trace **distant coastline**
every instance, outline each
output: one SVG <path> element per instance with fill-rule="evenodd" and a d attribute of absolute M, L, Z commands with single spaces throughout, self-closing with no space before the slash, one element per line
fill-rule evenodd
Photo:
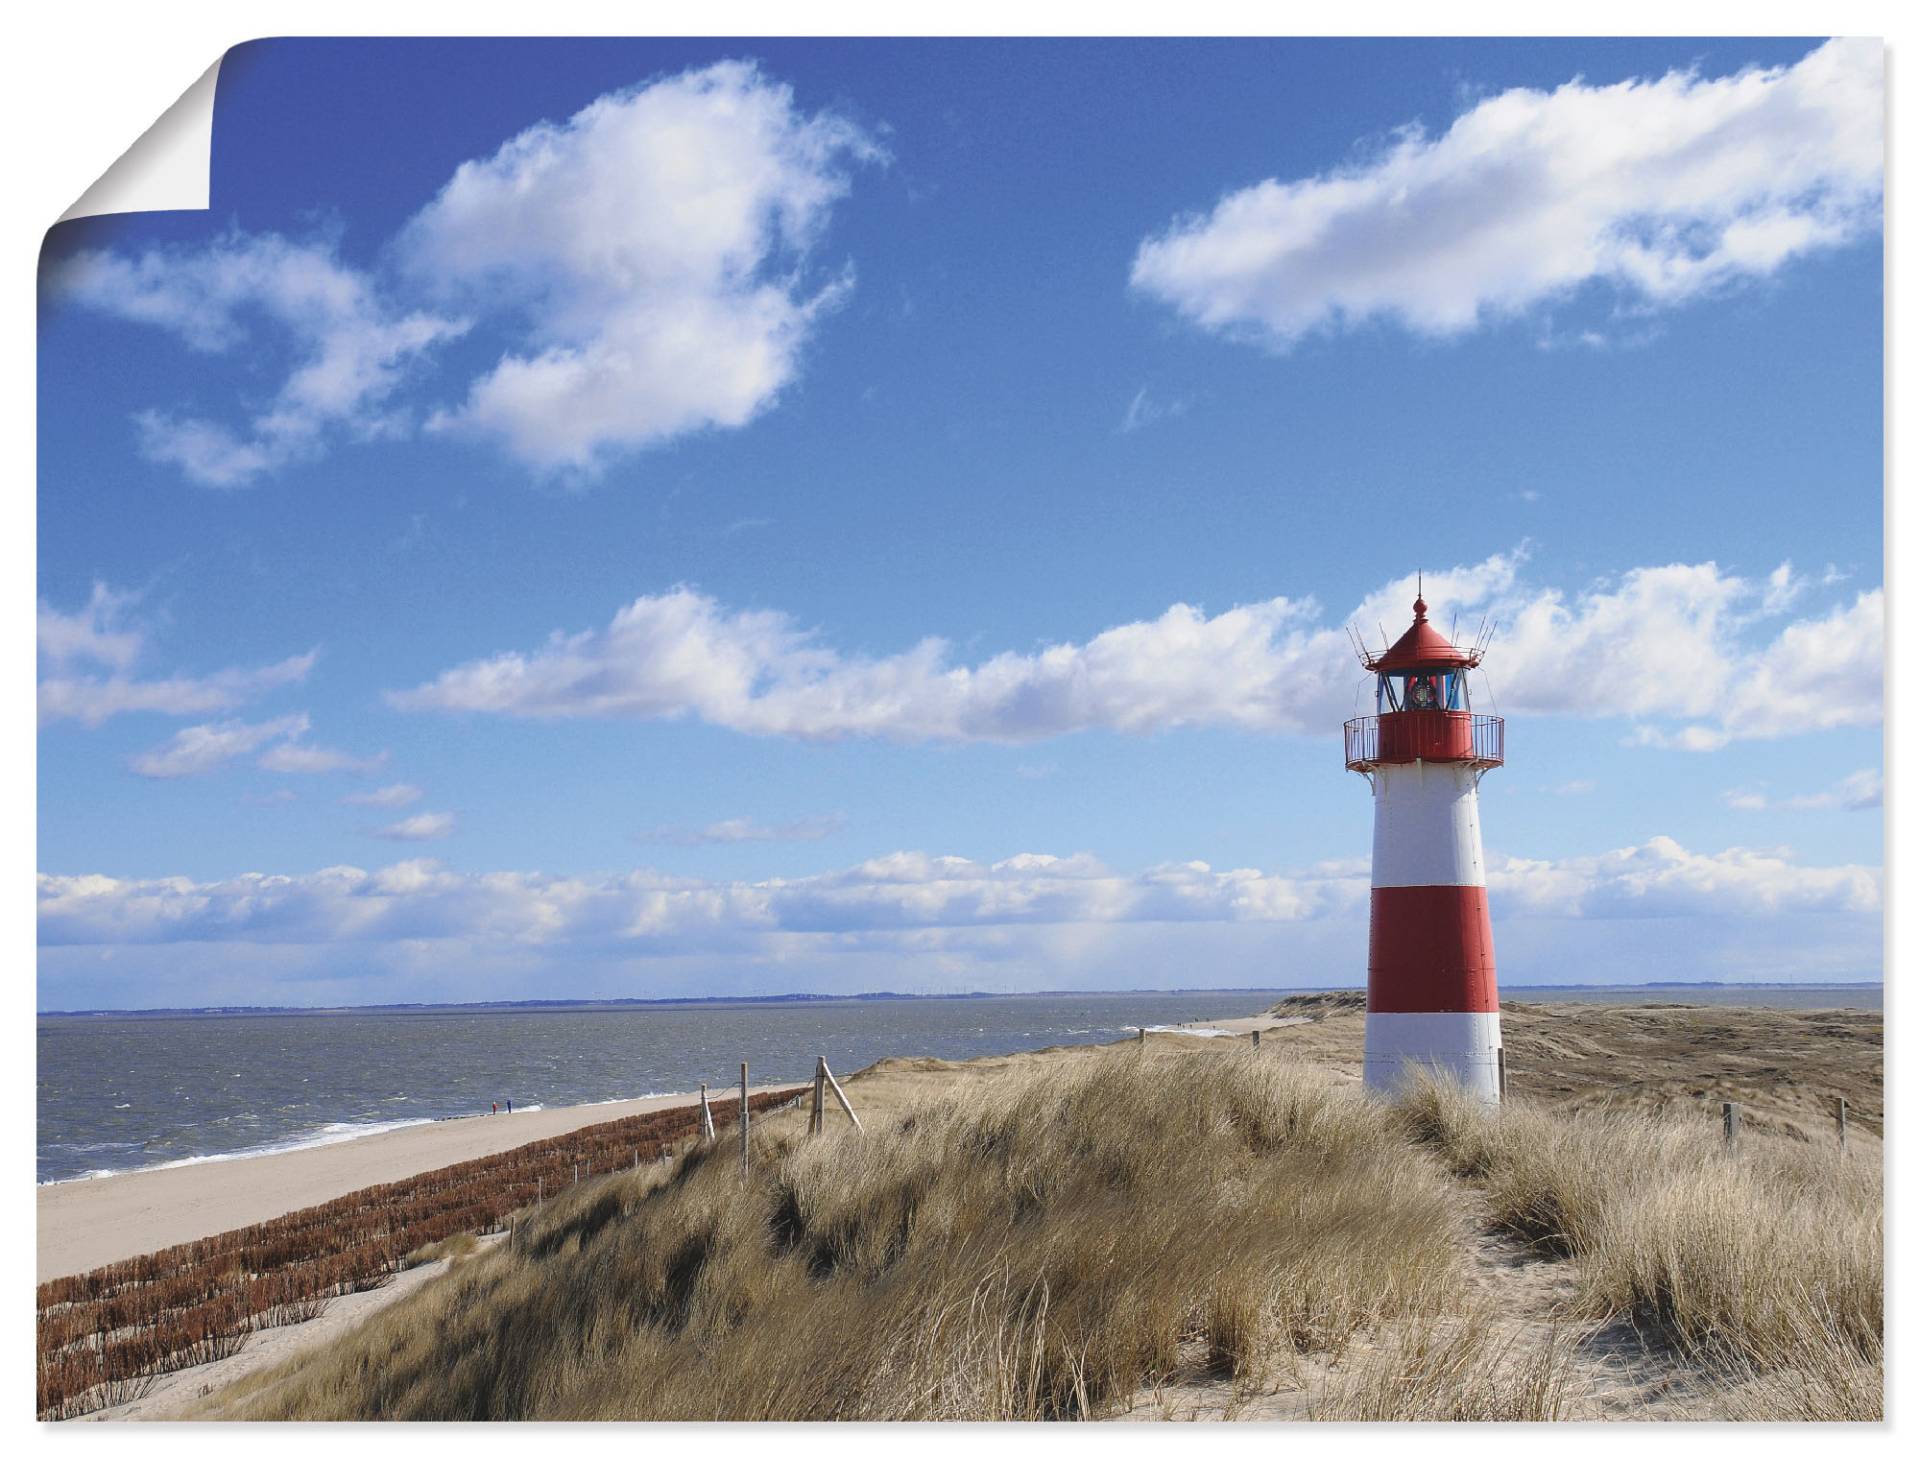
<path fill-rule="evenodd" d="M 1259 994 L 1359 990 L 1360 982 L 1292 986 L 1054 989 L 1023 992 L 975 991 L 948 993 L 867 992 L 842 994 L 805 992 L 777 994 L 665 998 L 535 999 L 425 1003 L 417 1002 L 312 1006 L 274 1005 L 220 1005 L 201 1007 L 52 1009 L 36 1011 L 39 1018 L 229 1016 L 441 1013 L 449 1012 L 578 1011 L 610 1009 L 785 1005 L 904 1001 L 933 1002 L 974 1001 L 995 999 L 1100 996 L 1172 996 L 1202 994 Z M 1655 981 L 1639 983 L 1503 983 L 1502 993 L 1604 991 L 1614 994 L 1635 991 L 1674 991 L 1694 989 L 1839 989 L 1884 988 L 1884 977 L 1852 980 L 1792 981 Z"/>
<path fill-rule="evenodd" d="M 1124 995 L 1267 994 L 1301 990 L 1283 987 L 1246 987 L 1212 988 L 1185 987 L 1166 989 L 1066 989 L 1019 992 L 906 993 L 902 992 L 802 993 L 666 998 L 536 999 L 427 1003 L 354 1004 L 321 1006 L 227 1005 L 192 1008 L 49 1010 L 38 1012 L 39 1017 L 240 1016 L 291 1014 L 386 1014 L 549 1010 L 573 1012 L 606 1009 L 787 1005 L 880 1002 L 943 1002 L 1027 998 Z"/>

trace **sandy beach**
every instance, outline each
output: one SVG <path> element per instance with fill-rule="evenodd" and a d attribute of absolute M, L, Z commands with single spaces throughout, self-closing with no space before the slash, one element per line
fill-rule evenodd
<path fill-rule="evenodd" d="M 622 1101 L 438 1121 L 315 1147 L 38 1186 L 36 1281 L 82 1272 L 110 1262 L 261 1221 L 365 1188 L 612 1120 L 697 1102 L 698 1094 L 672 1094 Z"/>
<path fill-rule="evenodd" d="M 1300 1016 L 1279 1017 L 1269 1013 L 1240 1018 L 1185 1022 L 1171 1025 L 1149 1026 L 1148 1033 L 1163 1032 L 1207 1037 L 1214 1036 L 1244 1037 L 1256 1032 L 1266 1033 L 1312 1021 L 1308 1017 Z"/>

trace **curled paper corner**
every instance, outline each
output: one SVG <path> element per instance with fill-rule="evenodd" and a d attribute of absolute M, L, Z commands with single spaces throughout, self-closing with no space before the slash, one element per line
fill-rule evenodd
<path fill-rule="evenodd" d="M 152 211 L 205 210 L 210 206 L 211 146 L 215 92 L 222 59 L 217 59 L 62 215 L 58 222 L 106 214 Z"/>

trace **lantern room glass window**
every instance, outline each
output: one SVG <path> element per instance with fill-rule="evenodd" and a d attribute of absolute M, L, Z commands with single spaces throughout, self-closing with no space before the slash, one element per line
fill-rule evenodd
<path fill-rule="evenodd" d="M 1470 707 L 1465 672 L 1459 670 L 1422 669 L 1413 671 L 1379 674 L 1377 689 L 1377 713 L 1430 710 L 1445 711 L 1465 711 Z"/>

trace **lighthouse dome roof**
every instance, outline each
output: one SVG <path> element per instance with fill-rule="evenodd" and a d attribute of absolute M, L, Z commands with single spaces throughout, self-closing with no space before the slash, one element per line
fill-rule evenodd
<path fill-rule="evenodd" d="M 1414 622 L 1384 653 L 1369 656 L 1367 667 L 1375 673 L 1397 672 L 1422 668 L 1444 668 L 1473 667 L 1479 662 L 1477 654 L 1453 644 L 1427 620 L 1427 604 L 1421 596 L 1413 603 Z"/>

